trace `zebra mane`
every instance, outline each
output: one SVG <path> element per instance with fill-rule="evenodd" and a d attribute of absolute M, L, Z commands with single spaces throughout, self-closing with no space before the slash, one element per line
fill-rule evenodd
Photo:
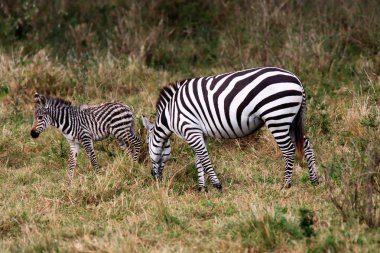
<path fill-rule="evenodd" d="M 55 97 L 47 96 L 46 98 L 51 104 L 56 105 L 60 105 L 71 106 L 72 104 L 72 102 L 65 100 L 64 99 Z"/>
<path fill-rule="evenodd" d="M 176 92 L 179 88 L 185 81 L 181 81 L 174 83 L 170 83 L 170 84 L 164 87 L 160 90 L 160 93 L 158 99 L 156 103 L 156 116 L 159 116 L 171 98 Z"/>

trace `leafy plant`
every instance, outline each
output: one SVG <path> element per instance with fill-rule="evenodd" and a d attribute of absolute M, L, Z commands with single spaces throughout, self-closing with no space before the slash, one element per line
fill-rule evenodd
<path fill-rule="evenodd" d="M 313 220 L 314 216 L 314 212 L 306 208 L 300 208 L 299 211 L 300 217 L 300 221 L 299 225 L 303 232 L 303 235 L 307 237 L 315 236 L 315 232 L 313 226 L 314 222 Z"/>
<path fill-rule="evenodd" d="M 346 156 L 344 160 L 346 165 L 343 168 L 342 188 L 337 189 L 337 185 L 331 180 L 330 174 L 326 172 L 325 175 L 331 201 L 336 207 L 341 215 L 344 222 L 347 222 L 353 219 L 357 219 L 371 227 L 380 227 L 380 208 L 379 204 L 380 174 L 380 141 L 378 132 L 372 132 L 368 137 L 363 140 L 367 144 L 365 149 L 361 148 L 358 144 L 352 142 L 352 150 L 358 151 L 350 156 Z M 352 167 L 347 167 L 351 165 Z"/>

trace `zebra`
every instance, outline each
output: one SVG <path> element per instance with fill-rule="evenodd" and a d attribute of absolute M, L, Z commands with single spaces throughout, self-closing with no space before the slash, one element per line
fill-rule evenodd
<path fill-rule="evenodd" d="M 68 173 L 70 181 L 73 178 L 76 165 L 77 157 L 80 145 L 83 146 L 96 173 L 100 173 L 100 169 L 98 165 L 93 145 L 93 142 L 104 139 L 110 136 L 116 138 L 118 143 L 122 150 L 132 154 L 133 160 L 137 160 L 141 144 L 141 140 L 134 132 L 134 119 L 133 114 L 128 106 L 118 102 L 109 102 L 98 105 L 90 105 L 74 106 L 68 101 L 62 99 L 41 95 L 35 92 L 34 97 L 35 104 L 33 125 L 31 131 L 32 138 L 38 138 L 40 134 L 50 125 L 57 127 L 63 134 L 69 143 L 70 147 L 69 166 L 69 171 Z"/>
<path fill-rule="evenodd" d="M 292 73 L 286 70 L 274 67 L 260 67 L 210 76 L 183 80 L 162 88 L 156 104 L 156 118 L 153 124 L 143 114 L 142 121 L 144 126 L 148 131 L 149 154 L 152 165 L 152 175 L 156 180 L 162 177 L 162 172 L 167 161 L 171 156 L 170 137 L 173 132 L 188 143 L 196 155 L 196 166 L 198 174 L 198 187 L 199 191 L 206 190 L 204 174 L 207 173 L 212 184 L 216 188 L 221 190 L 222 186 L 214 170 L 209 158 L 207 147 L 207 137 L 226 138 L 241 138 L 249 135 L 266 125 L 274 137 L 285 161 L 284 187 L 289 188 L 291 184 L 295 152 L 296 148 L 301 155 L 305 155 L 308 165 L 310 182 L 315 185 L 319 183 L 314 153 L 311 142 L 304 134 L 304 112 L 306 108 L 306 99 L 303 87 L 299 79 Z"/>

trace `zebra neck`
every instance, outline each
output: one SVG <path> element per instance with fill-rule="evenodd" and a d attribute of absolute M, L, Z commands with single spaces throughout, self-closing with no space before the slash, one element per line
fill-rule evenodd
<path fill-rule="evenodd" d="M 162 125 L 156 125 L 153 131 L 154 131 L 154 137 L 155 135 L 157 139 L 155 140 L 161 143 L 165 143 L 168 140 L 172 133 L 173 132 L 164 126 Z"/>
<path fill-rule="evenodd" d="M 170 125 L 171 120 L 170 115 L 170 108 L 169 103 L 160 114 L 161 115 L 158 115 L 156 122 L 156 128 L 157 128 L 163 133 L 167 136 L 170 136 L 172 132 L 171 123 Z"/>
<path fill-rule="evenodd" d="M 79 115 L 79 109 L 71 106 L 65 106 L 63 107 L 58 107 L 54 109 L 50 110 L 51 124 L 52 125 L 56 127 L 60 130 L 61 130 L 63 134 L 70 134 L 74 128 L 72 127 L 77 124 L 76 123 L 74 119 L 78 117 Z"/>

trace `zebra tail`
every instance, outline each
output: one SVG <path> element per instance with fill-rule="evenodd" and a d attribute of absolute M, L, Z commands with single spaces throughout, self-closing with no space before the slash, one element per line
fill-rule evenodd
<path fill-rule="evenodd" d="M 302 158 L 304 155 L 304 105 L 301 105 L 301 106 L 298 112 L 291 125 L 291 128 L 290 128 L 293 133 L 295 145 L 298 152 L 301 156 Z"/>

